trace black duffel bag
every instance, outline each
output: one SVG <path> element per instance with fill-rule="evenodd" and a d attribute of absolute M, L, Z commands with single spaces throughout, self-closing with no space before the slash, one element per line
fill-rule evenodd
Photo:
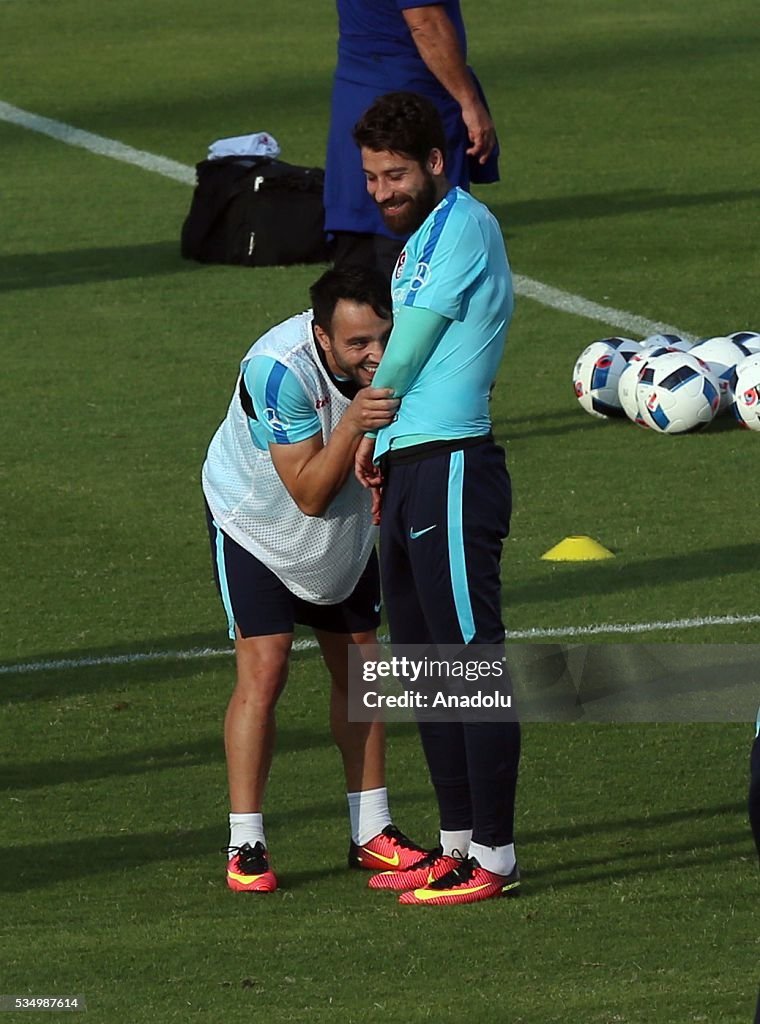
<path fill-rule="evenodd" d="M 205 160 L 196 165 L 197 182 L 190 209 L 182 228 L 181 253 L 184 258 L 209 263 L 223 263 L 256 266 L 281 265 L 327 261 L 329 257 L 325 240 L 323 195 L 324 173 L 322 169 L 303 167 L 268 158 L 231 156 L 212 160 Z"/>

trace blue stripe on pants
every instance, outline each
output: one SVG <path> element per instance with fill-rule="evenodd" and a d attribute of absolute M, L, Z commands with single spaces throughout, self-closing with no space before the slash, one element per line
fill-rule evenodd
<path fill-rule="evenodd" d="M 462 502 L 464 479 L 464 451 L 459 450 L 451 453 L 449 465 L 448 495 L 447 502 L 447 518 L 449 561 L 450 574 L 457 617 L 464 642 L 469 644 L 475 635 L 475 627 L 467 577 L 464 543 Z"/>

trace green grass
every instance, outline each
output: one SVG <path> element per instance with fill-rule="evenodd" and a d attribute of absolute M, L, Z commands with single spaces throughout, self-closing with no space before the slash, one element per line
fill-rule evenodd
<path fill-rule="evenodd" d="M 267 810 L 268 832 L 284 887 L 272 899 L 235 898 L 221 883 L 226 807 L 221 721 L 234 670 L 229 657 L 116 664 L 2 675 L 2 991 L 17 994 L 85 993 L 92 1021 L 424 1021 L 488 1018 L 513 1024 L 741 1022 L 750 1020 L 757 961 L 757 872 L 744 810 L 750 726 L 527 724 L 518 805 L 518 849 L 526 880 L 522 901 L 420 915 L 364 889 L 364 878 L 343 870 L 348 825 L 339 764 L 327 732 L 326 679 L 317 658 L 298 654 L 280 714 L 281 732 Z M 0 450 L 0 664 L 223 647 L 223 620 L 211 577 L 198 483 L 202 454 L 229 401 L 238 359 L 261 331 L 303 307 L 317 268 L 201 267 L 179 259 L 179 230 L 191 200 L 189 187 L 0 122 L 3 229 L 0 239 L 3 444 Z M 472 54 L 497 118 L 503 147 L 503 181 L 480 192 L 501 218 L 515 272 L 700 336 L 760 326 L 757 303 L 760 146 L 756 130 L 758 24 L 749 1 L 708 2 L 542 4 L 508 17 L 496 0 L 465 4 Z M 618 330 L 521 298 L 494 401 L 495 433 L 506 446 L 515 487 L 515 512 L 503 570 L 505 620 L 516 630 L 760 613 L 760 536 L 754 498 L 759 438 L 720 422 L 700 437 L 667 438 L 584 415 L 569 385 L 573 362 L 587 342 Z M 231 3 L 2 2 L 2 101 L 191 165 L 216 137 L 256 130 L 272 131 L 291 162 L 323 164 L 335 31 L 333 4 L 263 3 L 245 10 Z M 389 742 L 389 780 L 395 817 L 415 838 L 433 840 L 436 817 L 419 746 L 410 726 L 394 725 Z M 577 532 L 591 534 L 616 553 L 608 563 L 556 564 L 539 559 L 556 541 Z M 664 627 L 638 639 L 751 644 L 757 627 L 749 623 L 688 630 Z"/>
<path fill-rule="evenodd" d="M 18 741 L 4 773 L 10 783 L 1 877 L 14 912 L 6 917 L 5 992 L 84 992 L 95 1020 L 170 1021 L 189 1018 L 242 1020 L 248 1012 L 276 1021 L 320 1020 L 377 1021 L 402 1013 L 413 1021 L 454 1020 L 472 1010 L 516 1021 L 615 1021 L 748 1020 L 748 975 L 757 958 L 754 900 L 758 882 L 737 781 L 746 769 L 746 729 L 732 726 L 529 726 L 520 792 L 519 847 L 528 882 L 523 900 L 439 913 L 401 909 L 392 896 L 366 891 L 364 875 L 345 872 L 346 832 L 339 765 L 325 732 L 325 681 L 313 658 L 299 654 L 283 706 L 280 751 L 273 771 L 268 829 L 283 887 L 273 898 L 239 898 L 223 889 L 215 848 L 223 843 L 224 770 L 219 731 L 220 704 L 226 671 L 203 665 L 182 670 L 93 669 L 10 684 L 4 719 Z M 396 819 L 427 840 L 434 839 L 435 819 L 417 740 L 409 726 L 394 726 L 390 738 L 390 780 Z"/>

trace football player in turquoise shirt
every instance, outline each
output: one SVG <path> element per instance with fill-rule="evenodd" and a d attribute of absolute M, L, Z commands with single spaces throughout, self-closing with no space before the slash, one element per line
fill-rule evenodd
<path fill-rule="evenodd" d="M 445 171 L 445 131 L 434 106 L 425 96 L 400 91 L 379 98 L 365 113 L 354 129 L 369 192 L 391 232 L 410 235 L 391 274 L 394 326 L 372 387 L 390 387 L 401 401 L 395 420 L 361 443 L 357 456 L 357 477 L 374 491 L 380 524 L 381 579 L 394 651 L 398 645 L 504 645 L 504 626 L 501 615 L 500 558 L 511 512 L 511 490 L 503 451 L 492 438 L 489 401 L 513 308 L 511 275 L 499 224 L 487 208 L 464 190 L 451 186 Z M 401 904 L 450 905 L 518 894 L 520 882 L 514 847 L 514 806 L 520 747 L 520 723 L 493 715 L 476 721 L 421 719 L 417 723 L 440 809 L 440 845 L 406 871 L 384 872 L 371 879 L 370 887 L 400 890 Z M 379 517 L 379 486 L 382 481 L 382 513 Z"/>

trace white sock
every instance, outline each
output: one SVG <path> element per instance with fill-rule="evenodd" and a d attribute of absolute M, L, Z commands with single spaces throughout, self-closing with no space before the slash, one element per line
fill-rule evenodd
<path fill-rule="evenodd" d="M 486 846 L 478 843 L 470 843 L 469 855 L 476 858 L 481 866 L 488 871 L 504 876 L 508 876 L 515 866 L 516 860 L 514 844 L 497 847 Z"/>
<path fill-rule="evenodd" d="M 391 823 L 391 818 L 389 810 L 387 789 L 383 787 L 370 790 L 347 793 L 349 808 L 352 840 L 359 846 L 363 845 L 379 834 L 385 827 Z"/>
<path fill-rule="evenodd" d="M 443 854 L 447 856 L 457 855 L 464 857 L 468 855 L 472 834 L 472 829 L 467 830 L 449 831 L 440 830 L 440 845 L 442 846 Z"/>
<path fill-rule="evenodd" d="M 241 847 L 247 842 L 253 847 L 257 842 L 261 842 L 266 849 L 266 840 L 263 825 L 263 813 L 229 813 L 230 834 L 229 845 L 233 847 Z"/>

